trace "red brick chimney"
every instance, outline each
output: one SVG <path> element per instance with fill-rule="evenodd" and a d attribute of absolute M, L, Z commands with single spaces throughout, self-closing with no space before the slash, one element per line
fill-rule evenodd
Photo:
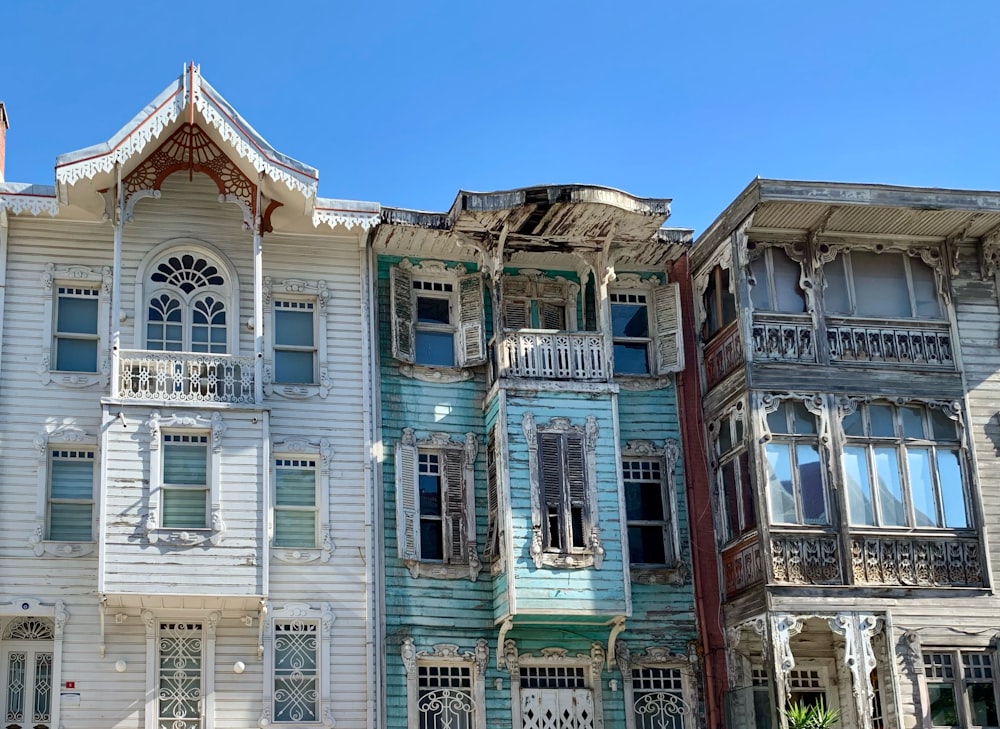
<path fill-rule="evenodd" d="M 2 101 L 0 101 L 0 182 L 4 182 L 5 156 L 6 132 L 9 127 L 8 119 L 5 107 Z"/>

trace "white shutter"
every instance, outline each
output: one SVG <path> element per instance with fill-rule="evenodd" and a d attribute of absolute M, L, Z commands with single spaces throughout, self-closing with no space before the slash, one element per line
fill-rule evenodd
<path fill-rule="evenodd" d="M 531 318 L 530 301 L 523 299 L 503 299 L 503 328 L 506 330 L 518 330 L 531 328 Z"/>
<path fill-rule="evenodd" d="M 390 271 L 390 287 L 392 342 L 392 353 L 395 358 L 408 363 L 413 363 L 415 359 L 414 322 L 413 300 L 412 295 L 413 283 L 410 271 L 399 266 L 393 266 Z"/>
<path fill-rule="evenodd" d="M 661 375 L 681 371 L 684 365 L 683 336 L 681 325 L 681 305 L 679 284 L 671 283 L 653 289 L 655 333 L 654 341 L 656 374 Z"/>
<path fill-rule="evenodd" d="M 397 525 L 397 539 L 400 558 L 406 560 L 420 560 L 419 505 L 417 462 L 417 448 L 400 442 L 396 445 Z"/>
<path fill-rule="evenodd" d="M 459 297 L 460 311 L 459 324 L 461 365 L 466 367 L 482 364 L 486 359 L 483 301 L 484 294 L 481 275 L 477 273 L 459 277 Z"/>

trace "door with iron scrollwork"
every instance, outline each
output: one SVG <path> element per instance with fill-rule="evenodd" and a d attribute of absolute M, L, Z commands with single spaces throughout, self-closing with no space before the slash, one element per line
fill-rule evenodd
<path fill-rule="evenodd" d="M 203 625 L 195 622 L 165 621 L 159 624 L 158 646 L 157 718 L 157 729 L 201 729 L 203 722 L 203 708 L 204 686 Z"/>
<path fill-rule="evenodd" d="M 51 729 L 51 722 L 53 695 L 53 626 L 46 618 L 17 618 L 5 628 L 2 637 L 2 692 L 0 696 L 4 729 Z"/>
<path fill-rule="evenodd" d="M 522 729 L 593 729 L 595 713 L 591 689 L 540 688 L 534 689 L 522 688 L 520 692 L 521 706 Z"/>

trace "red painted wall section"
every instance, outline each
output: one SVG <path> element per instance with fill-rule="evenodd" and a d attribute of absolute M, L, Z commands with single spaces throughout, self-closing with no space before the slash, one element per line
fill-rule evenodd
<path fill-rule="evenodd" d="M 724 698 L 728 683 L 721 612 L 721 591 L 714 531 L 708 454 L 705 445 L 701 384 L 699 375 L 695 313 L 692 284 L 686 256 L 673 263 L 670 280 L 677 282 L 681 289 L 685 368 L 678 376 L 678 402 L 685 468 L 695 592 L 695 605 L 700 634 L 703 663 L 707 727 L 725 727 Z"/>

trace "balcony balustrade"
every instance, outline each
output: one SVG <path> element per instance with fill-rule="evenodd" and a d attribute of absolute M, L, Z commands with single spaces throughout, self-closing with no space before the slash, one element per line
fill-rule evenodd
<path fill-rule="evenodd" d="M 947 324 L 936 324 L 920 326 L 907 326 L 859 323 L 855 320 L 851 322 L 830 322 L 827 328 L 831 362 L 869 363 L 937 367 L 951 369 L 955 368 L 950 332 Z"/>
<path fill-rule="evenodd" d="M 162 401 L 209 403 L 255 404 L 255 363 L 253 357 L 196 353 L 130 350 L 123 350 L 119 358 L 118 385 L 115 397 L 125 400 Z"/>
<path fill-rule="evenodd" d="M 753 361 L 806 362 L 811 363 L 816 362 L 816 351 L 814 337 L 814 328 L 810 319 L 791 320 L 776 320 L 766 319 L 758 315 L 754 319 L 752 330 Z"/>
<path fill-rule="evenodd" d="M 711 389 L 742 364 L 744 360 L 744 354 L 737 324 L 734 322 L 725 329 L 717 333 L 704 347 L 705 373 L 707 388 Z"/>
<path fill-rule="evenodd" d="M 606 381 L 610 375 L 604 348 L 604 336 L 595 332 L 573 332 L 542 330 L 519 330 L 503 333 L 498 344 L 499 372 L 500 377 L 532 379 L 586 381 Z"/>

